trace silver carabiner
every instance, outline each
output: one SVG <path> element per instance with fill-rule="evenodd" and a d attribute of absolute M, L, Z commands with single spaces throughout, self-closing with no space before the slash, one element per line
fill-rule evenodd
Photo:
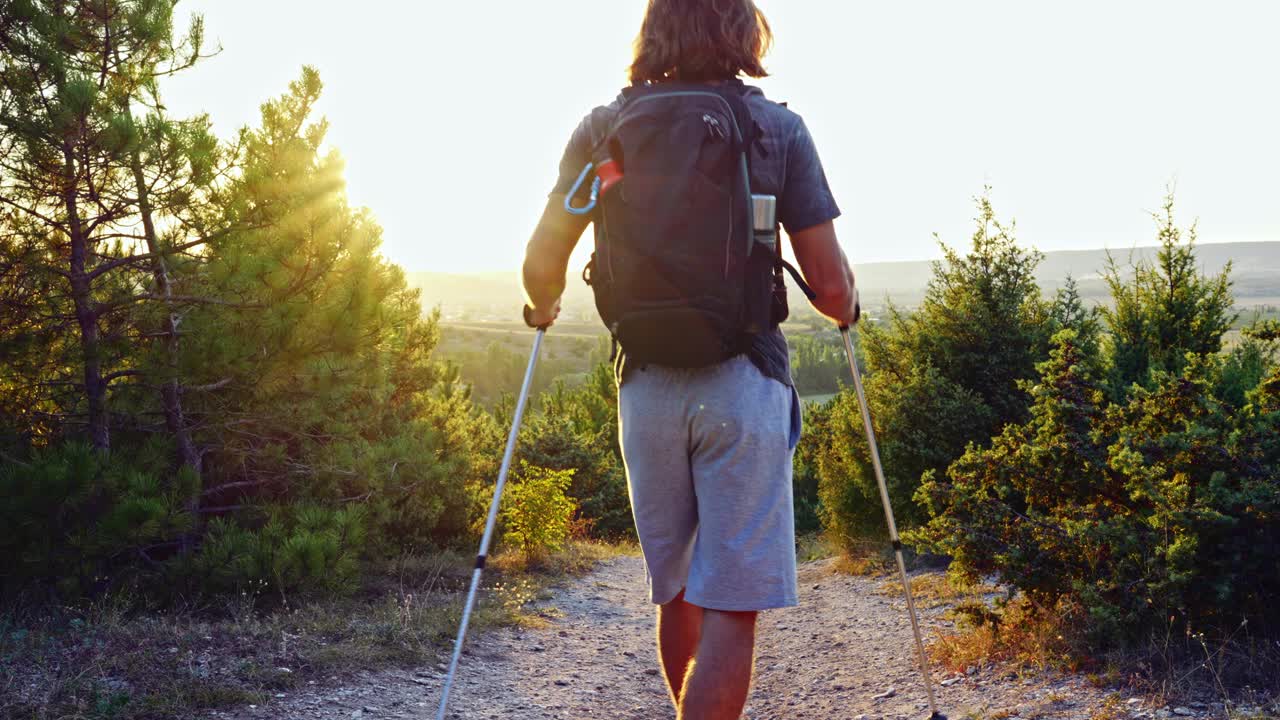
<path fill-rule="evenodd" d="M 579 191 L 586 178 L 590 173 L 594 166 L 593 162 L 588 162 L 565 197 L 564 202 L 564 208 L 568 213 L 580 216 L 589 214 L 594 210 L 597 204 L 601 182 L 599 176 L 593 179 L 587 204 L 581 207 L 574 207 L 572 203 L 574 197 Z"/>

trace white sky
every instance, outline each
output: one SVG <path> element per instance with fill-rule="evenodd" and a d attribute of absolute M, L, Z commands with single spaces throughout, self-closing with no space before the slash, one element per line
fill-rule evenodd
<path fill-rule="evenodd" d="M 1153 241 L 1150 212 L 1174 181 L 1183 220 L 1200 219 L 1201 241 L 1280 240 L 1280 41 L 1280 3 L 1268 1 L 1079 0 L 1071 3 L 1000 1 L 847 2 L 842 0 L 758 0 L 778 36 L 762 88 L 807 118 L 844 215 L 836 227 L 853 262 L 936 258 L 935 231 L 951 245 L 968 242 L 975 195 L 991 183 L 1000 216 L 1017 218 L 1021 241 L 1045 250 L 1128 247 Z M 644 0 L 498 0 L 490 1 L 184 0 L 178 14 L 204 13 L 209 41 L 224 51 L 168 84 L 165 103 L 175 115 L 209 111 L 219 134 L 228 138 L 240 125 L 257 124 L 259 103 L 283 92 L 305 63 L 317 66 L 326 87 L 320 110 L 331 122 L 329 141 L 345 157 L 351 201 L 370 207 L 385 229 L 384 253 L 407 269 L 457 272 L 514 269 L 550 188 L 568 133 L 591 107 L 610 100 L 623 85 Z"/>

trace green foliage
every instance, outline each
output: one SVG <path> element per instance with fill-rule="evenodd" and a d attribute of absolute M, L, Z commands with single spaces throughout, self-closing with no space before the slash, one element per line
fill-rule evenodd
<path fill-rule="evenodd" d="M 577 521 L 582 529 L 597 537 L 612 539 L 631 537 L 634 531 L 629 502 L 626 477 L 617 436 L 616 389 L 612 368 L 603 363 L 596 366 L 582 385 L 571 389 L 561 381 L 541 397 L 539 411 L 527 419 L 521 431 L 518 457 L 532 465 L 553 470 L 572 471 L 572 480 L 568 493 L 577 506 Z"/>
<path fill-rule="evenodd" d="M 491 435 L 452 371 L 431 358 L 439 336 L 437 314 L 423 318 L 417 292 L 407 288 L 402 271 L 380 256 L 381 230 L 365 212 L 350 209 L 342 191 L 340 158 L 321 152 L 326 125 L 309 119 L 322 87 L 314 70 L 306 69 L 287 94 L 263 105 L 262 128 L 242 133 L 242 175 L 223 198 L 230 214 L 254 220 L 213 242 L 202 280 L 210 293 L 237 299 L 235 304 L 203 304 L 183 321 L 190 338 L 181 349 L 181 372 L 199 384 L 220 385 L 218 393 L 192 398 L 190 412 L 223 421 L 207 424 L 201 438 L 209 447 L 205 497 L 213 505 L 308 503 L 338 509 L 354 502 L 366 509 L 370 545 L 389 552 L 408 546 L 453 542 L 470 529 L 475 490 L 489 461 L 476 452 Z"/>
<path fill-rule="evenodd" d="M 1221 361 L 1189 353 L 1180 374 L 1156 373 L 1152 389 L 1137 388 L 1124 403 L 1107 405 L 1101 382 L 1090 374 L 1073 330 L 1057 335 L 1051 359 L 1040 366 L 1040 382 L 1028 387 L 1033 404 L 1029 422 L 1006 427 L 989 448 L 972 447 L 943 477 L 931 478 L 919 492 L 934 518 L 910 539 L 956 559 L 954 567 L 972 577 L 993 574 L 1046 607 L 1064 597 L 1074 600 L 1096 648 L 1123 645 L 1171 622 L 1180 627 L 1225 632 L 1247 617 L 1265 633 L 1280 628 L 1273 597 L 1280 587 L 1273 553 L 1280 541 L 1280 459 L 1274 439 L 1280 417 L 1266 411 L 1265 401 L 1243 413 L 1231 414 L 1211 392 L 1221 375 Z"/>
<path fill-rule="evenodd" d="M 1248 402 L 1248 394 L 1262 382 L 1276 367 L 1277 351 L 1280 347 L 1280 324 L 1273 320 L 1257 320 L 1243 328 L 1240 339 L 1226 351 L 1220 379 L 1214 395 L 1233 408 L 1242 409 Z"/>
<path fill-rule="evenodd" d="M 496 474 L 494 419 L 476 410 L 456 371 L 432 358 L 439 339 L 437 315 L 426 316 L 400 270 L 380 255 L 381 230 L 366 211 L 350 208 L 343 190 L 342 159 L 324 148 L 326 123 L 312 116 L 322 88 L 317 72 L 307 67 L 284 95 L 262 105 L 262 124 L 226 144 L 211 136 L 207 117 L 181 122 L 166 118 L 154 77 L 198 60 L 199 22 L 182 41 L 173 37 L 170 5 L 116 0 L 104 3 L 30 3 L 27 13 L 0 24 L 0 78 L 7 94 L 0 110 L 0 151 L 30 171 L 0 176 L 0 192 L 13 201 L 0 216 L 0 457 L 4 486 L 16 500 L 0 511 L 17 528 L 2 541 L 14 563 L 2 565 L 6 586 L 62 579 L 66 594 L 94 593 L 117 568 L 156 580 L 172 572 L 226 592 L 255 578 L 281 593 L 347 585 L 360 557 L 469 541 L 485 484 Z M 226 557 L 227 569 L 209 567 L 205 541 Z M 103 64 L 105 43 L 119 43 L 120 61 Z M 100 457 L 77 460 L 82 437 Z M 174 589 L 157 582 L 149 587 L 162 597 Z M 336 518 L 321 530 L 317 512 Z M 77 163 L 95 168 L 90 184 Z"/>
<path fill-rule="evenodd" d="M 835 402 L 835 398 L 823 404 L 812 402 L 806 403 L 803 410 L 803 431 L 796 448 L 793 460 L 793 490 L 794 524 L 797 534 L 813 533 L 821 529 L 822 505 L 820 489 L 820 454 L 830 446 L 830 419 Z"/>
<path fill-rule="evenodd" d="M 161 442 L 138 448 L 132 453 L 108 459 L 81 442 L 35 452 L 28 463 L 0 465 L 0 528 L 0 587 L 17 590 L 33 581 L 53 584 L 55 591 L 70 596 L 101 591 L 129 579 L 129 575 L 155 574 L 159 564 L 152 557 L 177 546 L 193 527 L 190 509 L 195 487 L 191 473 L 180 473 L 169 482 L 163 482 L 167 449 Z"/>
<path fill-rule="evenodd" d="M 848 364 L 842 342 L 837 338 L 809 335 L 797 335 L 789 338 L 792 375 L 796 390 L 801 396 L 835 393 L 844 385 L 848 384 Z"/>
<path fill-rule="evenodd" d="M 210 593 L 245 593 L 253 596 L 268 590 L 283 599 L 295 592 L 345 593 L 354 589 L 358 578 L 360 556 L 364 548 L 366 511 L 358 506 L 337 510 L 316 506 L 296 505 L 268 509 L 268 519 L 261 527 L 250 529 L 230 520 L 217 518 L 210 523 L 200 550 L 182 572 L 195 582 L 198 591 Z"/>
<path fill-rule="evenodd" d="M 973 425 L 989 423 L 990 410 L 978 399 L 975 393 L 947 380 L 936 368 L 926 366 L 912 369 L 894 385 L 884 382 L 866 384 L 880 455 L 897 521 L 901 527 L 910 527 L 928 517 L 911 499 L 923 477 L 945 467 L 963 452 L 973 435 Z M 882 537 L 885 532 L 883 512 L 856 393 L 848 389 L 832 401 L 824 427 L 827 433 L 816 453 L 823 526 L 844 549 L 856 549 L 859 539 L 869 536 Z"/>
<path fill-rule="evenodd" d="M 1237 317 L 1232 308 L 1230 264 L 1216 277 L 1203 277 L 1196 261 L 1195 249 L 1196 229 L 1194 225 L 1184 232 L 1175 222 L 1173 195 L 1166 196 L 1162 214 L 1156 216 L 1160 248 L 1153 263 L 1137 263 L 1128 276 L 1112 258 L 1105 274 L 1112 293 L 1113 307 L 1103 310 L 1111 335 L 1111 360 L 1113 368 L 1110 384 L 1113 398 L 1119 399 L 1134 383 L 1151 388 L 1156 372 L 1180 373 L 1187 361 L 1188 354 L 1201 355 L 1216 353 L 1221 349 L 1224 335 Z"/>
<path fill-rule="evenodd" d="M 1068 329 L 1075 332 L 1075 343 L 1081 353 L 1083 361 L 1089 364 L 1091 371 L 1100 372 L 1102 368 L 1102 311 L 1097 306 L 1087 307 L 1080 295 L 1077 282 L 1069 275 L 1063 285 L 1056 293 L 1051 309 L 1051 321 L 1055 332 Z"/>
<path fill-rule="evenodd" d="M 575 502 L 565 494 L 572 482 L 574 470 L 550 470 L 521 462 L 518 472 L 514 473 L 502 516 L 505 529 L 504 540 L 520 550 L 527 559 L 537 560 L 545 558 L 548 554 L 562 549 L 569 535 L 571 519 L 575 510 Z"/>
<path fill-rule="evenodd" d="M 527 330 L 521 326 L 520 330 L 510 330 L 502 340 L 492 340 L 493 333 L 449 326 L 443 329 L 440 357 L 458 367 L 461 380 L 470 386 L 474 402 L 486 408 L 496 408 L 503 396 L 517 393 L 527 369 L 531 344 Z M 552 333 L 544 338 L 542 354 L 537 364 L 530 394 L 535 397 L 552 389 L 557 382 L 568 379 L 574 381 L 590 375 L 593 368 L 609 355 L 608 345 L 580 337 L 565 338 Z"/>
<path fill-rule="evenodd" d="M 936 264 L 923 305 L 911 315 L 891 307 L 886 326 L 864 324 L 859 330 L 867 360 L 865 384 L 891 498 L 903 528 L 924 521 L 925 513 L 911 501 L 922 477 L 941 474 L 969 443 L 984 443 L 1005 423 L 1023 421 L 1028 402 L 1018 389 L 1019 382 L 1034 376 L 1036 361 L 1044 356 L 1050 331 L 1056 321 L 1082 321 L 1085 313 L 1075 304 L 1054 315 L 1052 306 L 1041 298 L 1033 274 L 1041 255 L 1017 247 L 1011 228 L 1000 224 L 987 197 L 978 199 L 979 218 L 967 256 L 942 245 L 945 261 Z M 847 390 L 835 401 L 827 427 L 830 433 L 816 453 L 824 527 L 848 548 L 856 547 L 858 536 L 883 533 L 883 518 L 856 397 Z"/>

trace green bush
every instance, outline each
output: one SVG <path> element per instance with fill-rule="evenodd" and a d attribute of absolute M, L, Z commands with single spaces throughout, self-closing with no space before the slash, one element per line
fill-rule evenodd
<path fill-rule="evenodd" d="M 839 338 L 804 335 L 789 337 L 792 375 L 797 392 L 803 396 L 834 393 L 839 391 L 842 386 L 851 382 L 848 376 L 849 368 L 844 349 Z"/>
<path fill-rule="evenodd" d="M 574 470 L 549 470 L 522 462 L 517 473 L 513 475 L 511 487 L 507 489 L 507 496 L 502 516 L 504 527 L 504 541 L 514 546 L 528 559 L 536 560 L 545 558 L 548 554 L 562 549 L 569 536 L 571 519 L 576 508 L 573 500 L 566 495 L 574 474 Z"/>
<path fill-rule="evenodd" d="M 196 485 L 190 472 L 165 473 L 167 446 L 161 442 L 121 450 L 108 457 L 79 442 L 71 442 L 34 453 L 29 462 L 0 465 L 0 563 L 0 587 L 17 590 L 33 582 L 52 585 L 61 595 L 72 596 L 101 591 L 124 580 L 144 575 L 155 575 L 161 559 L 181 546 L 193 525 L 190 509 Z"/>
<path fill-rule="evenodd" d="M 199 590 L 212 593 L 256 593 L 269 591 L 284 601 L 294 593 L 344 593 L 354 590 L 359 574 L 359 563 L 365 540 L 365 510 L 357 506 L 339 510 L 304 505 L 271 509 L 266 523 L 255 530 L 223 518 L 211 520 L 202 545 L 187 569 Z"/>
<path fill-rule="evenodd" d="M 804 430 L 795 451 L 793 462 L 793 500 L 795 529 L 798 535 L 820 531 L 822 507 L 820 492 L 819 456 L 828 443 L 830 418 L 835 398 L 825 403 L 810 402 L 805 404 L 803 419 Z"/>
<path fill-rule="evenodd" d="M 634 533 L 625 472 L 618 440 L 616 405 L 616 389 L 612 369 L 606 364 L 599 364 L 581 386 L 571 388 L 560 381 L 538 399 L 539 410 L 527 418 L 521 431 L 518 457 L 531 465 L 548 469 L 573 471 L 571 484 L 567 492 L 577 505 L 576 524 L 593 537 L 615 539 L 633 537 Z"/>
<path fill-rule="evenodd" d="M 923 476 L 942 474 L 970 443 L 985 444 L 1005 423 L 1025 421 L 1028 401 L 1018 388 L 1019 381 L 1035 377 L 1035 363 L 1046 355 L 1049 334 L 1059 322 L 1085 322 L 1086 313 L 1066 299 L 1057 306 L 1044 300 L 1033 275 L 1042 255 L 1017 246 L 1012 227 L 999 222 L 987 197 L 978 198 L 979 215 L 967 255 L 943 245 L 944 261 L 936 263 L 920 309 L 910 314 L 891 306 L 885 323 L 860 326 L 858 334 L 867 359 L 865 385 L 890 495 L 900 527 L 907 528 L 924 521 L 927 516 L 912 500 Z M 827 427 L 827 435 L 816 452 L 823 526 L 833 539 L 850 551 L 860 546 L 860 538 L 884 536 L 884 520 L 856 396 L 846 389 L 835 401 Z"/>
<path fill-rule="evenodd" d="M 928 518 L 913 497 L 922 477 L 948 465 L 970 442 L 974 426 L 987 424 L 992 411 L 970 391 L 949 381 L 933 367 L 911 368 L 903 378 L 882 374 L 867 379 L 865 387 L 872 410 L 878 447 L 897 521 L 900 527 L 912 527 Z M 855 393 L 849 389 L 833 399 L 816 454 L 819 481 L 818 492 L 824 529 L 840 547 L 852 551 L 858 548 L 865 537 L 881 538 L 887 532 L 877 482 L 870 458 L 860 407 Z"/>
<path fill-rule="evenodd" d="M 992 574 L 1046 608 L 1067 597 L 1084 614 L 1077 619 L 1096 649 L 1126 645 L 1169 627 L 1224 635 L 1248 618 L 1251 629 L 1264 635 L 1280 632 L 1280 613 L 1274 599 L 1280 591 L 1276 560 L 1280 537 L 1280 420 L 1267 382 L 1251 393 L 1252 405 L 1234 414 L 1211 393 L 1221 376 L 1222 363 L 1216 356 L 1187 354 L 1181 374 L 1155 373 L 1152 389 L 1136 388 L 1123 404 L 1106 404 L 1103 383 L 1086 371 L 1074 332 L 1058 334 L 1051 360 L 1040 365 L 1040 381 L 1026 386 L 1033 403 L 1029 422 L 1008 426 L 989 448 L 973 447 L 942 476 L 931 478 L 918 493 L 935 518 L 908 539 L 955 558 L 954 568 L 974 577 Z"/>

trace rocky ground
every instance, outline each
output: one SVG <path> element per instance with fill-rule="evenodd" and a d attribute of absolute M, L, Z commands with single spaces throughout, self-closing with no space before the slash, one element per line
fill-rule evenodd
<path fill-rule="evenodd" d="M 645 598 L 643 560 L 629 555 L 608 560 L 536 609 L 547 620 L 546 627 L 505 629 L 489 632 L 469 643 L 450 702 L 450 719 L 543 718 L 605 718 L 648 720 L 674 717 L 652 649 L 653 611 Z M 928 714 L 924 688 L 914 662 L 910 627 L 901 598 L 884 594 L 882 579 L 835 574 L 828 559 L 801 565 L 801 606 L 763 614 L 759 626 L 756 677 L 745 717 L 753 719 L 925 719 Z M 1221 708 L 1206 704 L 1152 707 L 1147 699 L 1095 686 L 1076 676 L 1042 676 L 1027 678 L 991 666 L 951 675 L 934 669 L 939 708 L 952 719 L 1059 718 L 1074 720 L 1116 720 L 1134 718 L 1222 717 Z M 239 720 L 255 718 L 339 719 L 358 718 L 434 718 L 438 701 L 443 665 L 413 670 L 362 673 L 339 687 L 316 686 L 279 696 L 265 705 L 211 713 L 208 717 Z M 942 606 L 921 611 L 926 637 L 949 624 Z"/>

